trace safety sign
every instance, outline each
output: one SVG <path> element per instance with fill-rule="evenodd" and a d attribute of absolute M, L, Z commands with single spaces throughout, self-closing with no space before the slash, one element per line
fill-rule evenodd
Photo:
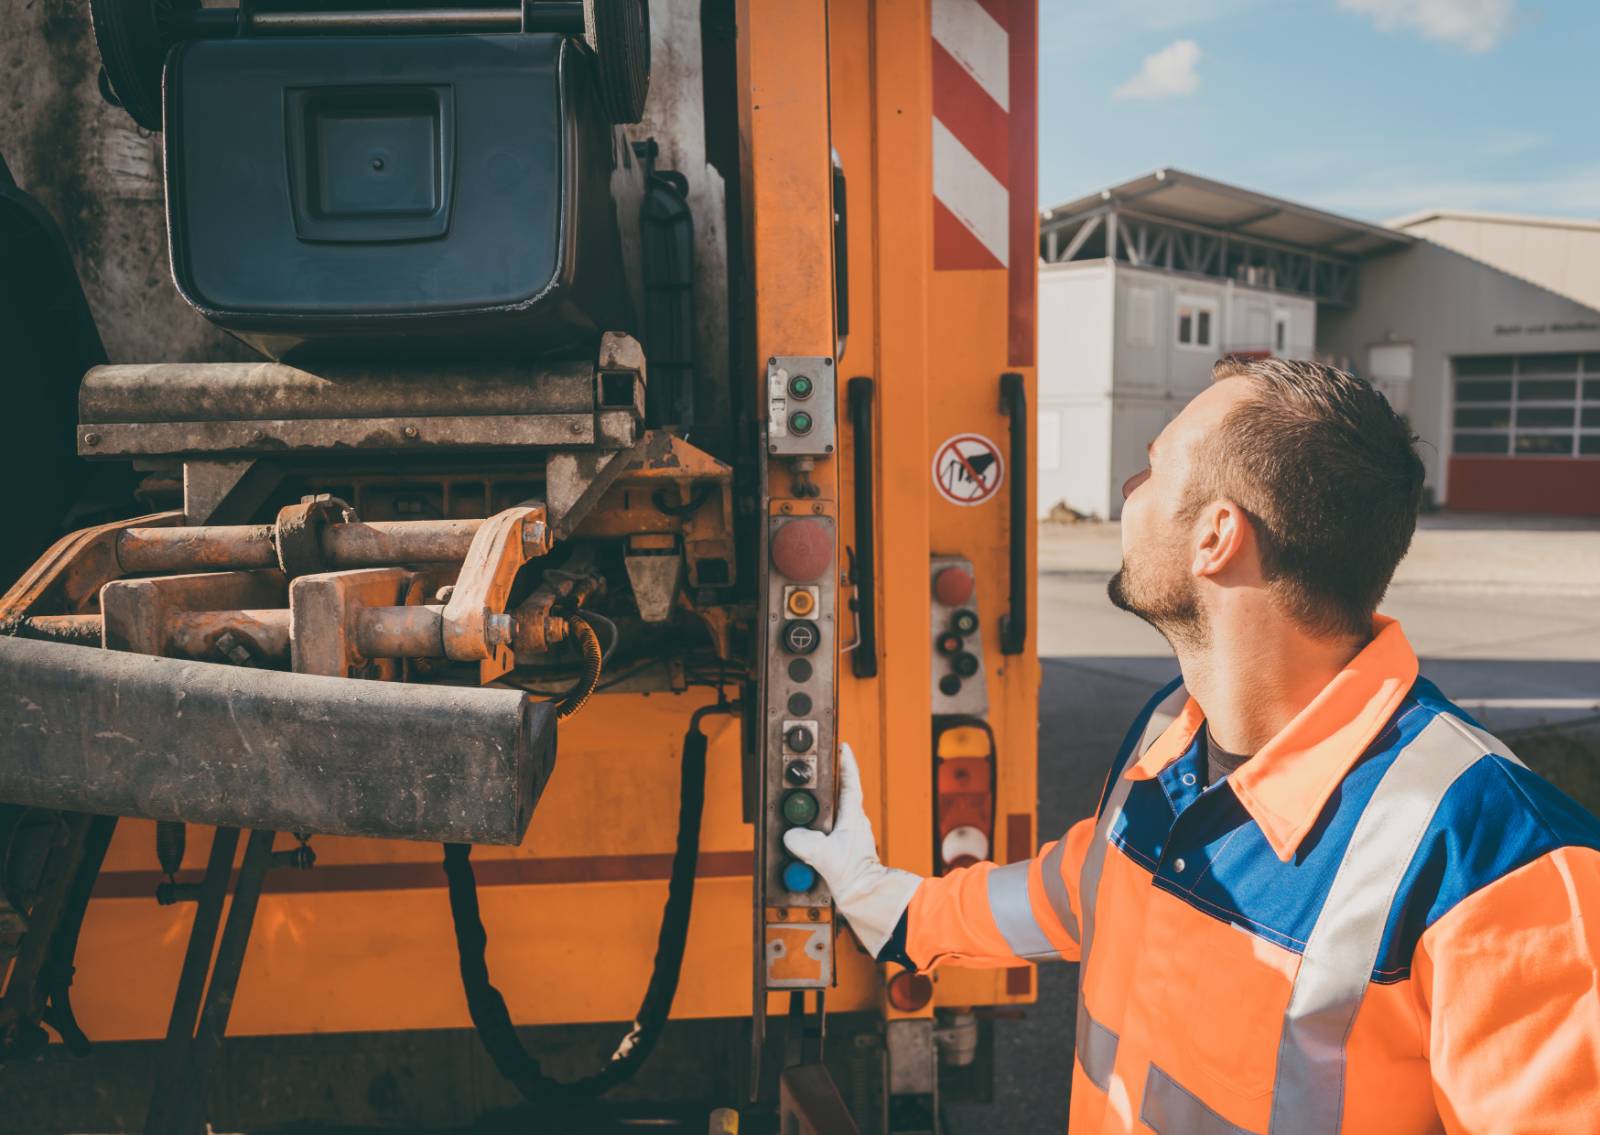
<path fill-rule="evenodd" d="M 1004 481 L 1004 463 L 996 443 L 980 434 L 963 433 L 952 436 L 936 449 L 932 469 L 934 483 L 945 498 L 955 504 L 970 506 L 983 503 L 996 495 Z"/>

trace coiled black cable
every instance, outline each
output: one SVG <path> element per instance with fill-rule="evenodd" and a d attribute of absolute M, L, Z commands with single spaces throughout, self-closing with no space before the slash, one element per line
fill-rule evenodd
<path fill-rule="evenodd" d="M 704 803 L 707 739 L 700 726 L 706 715 L 742 713 L 740 702 L 721 702 L 695 710 L 684 739 L 681 768 L 678 832 L 652 973 L 633 1024 L 605 1066 L 590 1076 L 566 1084 L 545 1076 L 539 1062 L 523 1048 L 503 998 L 490 979 L 485 960 L 486 934 L 481 920 L 476 883 L 470 860 L 471 844 L 444 844 L 444 864 L 463 985 L 472 1021 L 494 1065 L 528 1102 L 542 1107 L 566 1109 L 589 1101 L 630 1078 L 650 1055 L 669 1016 L 680 977 L 691 912 Z"/>

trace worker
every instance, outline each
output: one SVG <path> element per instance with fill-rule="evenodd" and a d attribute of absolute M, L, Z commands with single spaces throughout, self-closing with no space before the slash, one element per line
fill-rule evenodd
<path fill-rule="evenodd" d="M 833 833 L 791 829 L 785 844 L 819 871 L 861 943 L 879 959 L 923 970 L 945 963 L 993 966 L 1061 959 L 1081 962 L 1069 1132 L 1222 1135 L 1600 1132 L 1600 822 L 1536 774 L 1424 678 L 1400 625 L 1375 611 L 1413 535 L 1424 475 L 1408 428 L 1366 381 L 1309 361 L 1229 359 L 1149 448 L 1148 467 L 1123 486 L 1122 566 L 1109 585 L 1112 602 L 1157 627 L 1174 649 L 1182 676 L 1148 702 L 1112 764 L 1097 812 L 1025 863 L 977 865 L 927 879 L 879 863 L 853 757 L 841 746 L 841 800 Z"/>

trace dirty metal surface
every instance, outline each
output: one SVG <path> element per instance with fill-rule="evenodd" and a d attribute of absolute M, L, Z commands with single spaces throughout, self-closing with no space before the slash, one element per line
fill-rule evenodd
<path fill-rule="evenodd" d="M 356 644 L 357 614 L 361 608 L 402 606 L 412 588 L 413 573 L 393 567 L 361 569 L 303 576 L 294 580 L 290 586 L 291 636 L 293 668 L 297 673 L 345 677 L 365 660 Z"/>
<path fill-rule="evenodd" d="M 554 762 L 556 728 L 554 707 L 510 690 L 373 682 L 184 661 L 0 637 L 0 735 L 7 738 L 7 760 L 0 763 L 0 800 L 39 807 L 151 819 L 352 836 L 513 845 L 521 841 Z"/>
<path fill-rule="evenodd" d="M 312 370 L 279 363 L 167 363 L 95 366 L 85 374 L 78 398 L 82 426 L 155 422 L 229 422 L 251 419 L 301 420 L 354 418 L 591 414 L 597 405 L 593 364 L 583 360 L 542 363 L 538 369 L 501 364 L 397 365 L 378 368 L 328 365 Z"/>
<path fill-rule="evenodd" d="M 631 432 L 613 428 L 605 439 L 598 435 L 594 413 L 533 415 L 486 415 L 431 417 L 421 415 L 299 419 L 247 419 L 232 421 L 147 422 L 81 425 L 78 435 L 78 454 L 87 457 L 268 454 L 309 451 L 435 451 L 468 448 L 485 449 L 530 446 L 548 447 L 603 444 L 618 448 L 632 441 Z"/>

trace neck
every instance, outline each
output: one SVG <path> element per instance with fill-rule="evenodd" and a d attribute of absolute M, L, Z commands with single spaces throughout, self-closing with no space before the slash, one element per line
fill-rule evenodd
<path fill-rule="evenodd" d="M 1306 633 L 1296 624 L 1273 613 L 1253 618 L 1219 618 L 1212 623 L 1204 644 L 1175 644 L 1186 687 L 1202 708 L 1213 739 L 1224 749 L 1237 754 L 1255 754 L 1311 702 L 1366 644 L 1370 636 L 1319 637 Z"/>

